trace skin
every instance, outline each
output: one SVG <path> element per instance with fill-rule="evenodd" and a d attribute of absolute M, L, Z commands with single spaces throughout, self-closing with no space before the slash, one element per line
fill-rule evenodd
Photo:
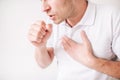
<path fill-rule="evenodd" d="M 95 70 L 106 74 L 117 78 L 120 78 L 120 62 L 118 61 L 111 61 L 99 58 L 98 58 L 92 54 L 94 54 L 93 51 L 91 44 L 88 38 L 87 37 L 86 33 L 83 30 L 80 34 L 82 37 L 83 43 L 78 43 L 72 40 L 66 36 L 65 35 L 62 39 L 62 44 L 64 48 L 65 51 L 74 59 L 80 63 L 84 64 L 86 66 Z M 80 21 L 83 16 L 85 12 L 87 7 L 87 3 L 86 0 L 42 0 L 42 8 L 43 12 L 47 12 L 46 13 L 50 18 L 52 14 L 52 19 L 54 23 L 58 24 L 65 20 L 71 27 L 71 28 Z M 36 21 L 31 27 L 29 31 L 29 33 L 28 37 L 32 44 L 36 47 L 35 54 L 36 60 L 39 66 L 43 68 L 47 67 L 52 61 L 54 57 L 54 49 L 52 48 L 48 48 L 46 47 L 46 43 L 50 36 L 52 32 L 52 25 L 48 25 L 43 21 Z M 75 48 L 77 49 L 74 49 Z M 82 53 L 79 53 L 80 52 Z"/>
<path fill-rule="evenodd" d="M 65 20 L 66 20 L 71 27 L 75 25 L 75 23 L 76 25 L 78 21 L 79 22 L 84 14 L 85 11 L 87 7 L 87 4 L 85 0 L 43 0 L 42 3 L 43 3 L 42 6 L 42 10 L 44 13 L 45 11 L 48 16 L 50 15 L 54 15 L 54 21 L 53 19 L 54 23 L 58 24 Z"/>

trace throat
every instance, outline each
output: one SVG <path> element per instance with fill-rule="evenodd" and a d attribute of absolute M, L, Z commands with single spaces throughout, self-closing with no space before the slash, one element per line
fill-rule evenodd
<path fill-rule="evenodd" d="M 86 11 L 88 5 L 87 1 L 86 3 L 82 4 L 82 6 L 80 6 L 74 14 L 74 15 L 67 19 L 66 18 L 66 23 L 72 28 L 79 22 L 81 21 Z"/>

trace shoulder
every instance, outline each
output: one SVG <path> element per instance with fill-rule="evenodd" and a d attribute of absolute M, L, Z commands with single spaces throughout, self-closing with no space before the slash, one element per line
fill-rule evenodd
<path fill-rule="evenodd" d="M 101 25 L 102 23 L 107 24 L 106 28 L 107 27 L 106 29 L 110 28 L 111 32 L 112 30 L 113 35 L 117 34 L 115 33 L 120 34 L 120 8 L 116 6 L 101 4 L 94 4 L 96 7 L 96 23 L 98 20 L 99 24 L 101 21 Z"/>
<path fill-rule="evenodd" d="M 109 5 L 101 4 L 95 4 L 96 6 L 96 15 L 101 17 L 101 18 L 106 20 L 110 19 L 109 22 L 110 20 L 112 25 L 112 22 L 114 26 L 118 26 L 119 23 L 120 25 L 120 8 L 116 6 Z"/>
<path fill-rule="evenodd" d="M 95 4 L 96 8 L 96 12 L 101 15 L 108 15 L 112 17 L 119 16 L 120 16 L 120 8 L 116 6 L 105 4 Z"/>

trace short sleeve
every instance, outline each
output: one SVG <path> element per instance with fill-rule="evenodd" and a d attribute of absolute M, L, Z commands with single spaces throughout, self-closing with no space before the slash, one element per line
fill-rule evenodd
<path fill-rule="evenodd" d="M 120 11 L 115 12 L 117 13 L 113 12 L 116 14 L 113 14 L 113 36 L 112 47 L 113 51 L 116 55 L 118 58 L 119 61 L 120 59 Z"/>

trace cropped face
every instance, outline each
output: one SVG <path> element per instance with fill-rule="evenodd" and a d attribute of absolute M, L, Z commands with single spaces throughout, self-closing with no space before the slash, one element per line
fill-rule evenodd
<path fill-rule="evenodd" d="M 74 10 L 73 0 L 42 0 L 42 8 L 43 12 L 47 12 L 46 13 L 49 17 L 52 21 L 53 20 L 54 23 L 59 24 L 60 23 L 71 16 L 73 14 Z"/>

